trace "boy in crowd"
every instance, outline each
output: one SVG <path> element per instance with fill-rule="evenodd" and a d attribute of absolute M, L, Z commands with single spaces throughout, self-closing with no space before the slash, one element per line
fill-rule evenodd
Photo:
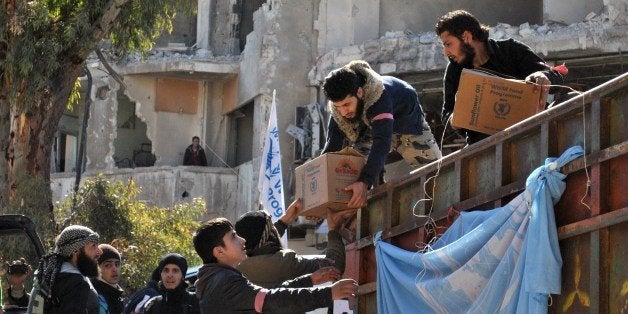
<path fill-rule="evenodd" d="M 119 286 L 121 266 L 121 256 L 118 250 L 114 247 L 108 244 L 100 244 L 99 249 L 103 252 L 98 260 L 99 276 L 91 279 L 92 284 L 98 293 L 100 313 L 119 314 L 123 312 L 123 300 L 122 295 L 124 290 Z"/>
<path fill-rule="evenodd" d="M 201 258 L 204 264 L 199 271 L 197 285 L 197 296 L 200 300 L 201 313 L 264 312 L 287 312 L 291 313 L 311 311 L 318 308 L 331 307 L 334 300 L 354 296 L 358 287 L 356 282 L 352 279 L 343 279 L 330 286 L 321 288 L 282 288 L 266 289 L 251 283 L 236 268 L 238 264 L 247 258 L 245 240 L 237 235 L 231 222 L 224 218 L 216 218 L 205 223 L 198 229 L 193 238 L 194 247 Z M 285 282 L 282 286 L 289 287 L 291 283 Z"/>

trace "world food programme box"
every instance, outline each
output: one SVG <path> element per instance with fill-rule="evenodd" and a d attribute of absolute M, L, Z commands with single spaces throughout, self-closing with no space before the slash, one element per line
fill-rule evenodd
<path fill-rule="evenodd" d="M 525 83 L 521 81 L 506 79 L 482 72 L 467 69 L 463 69 L 456 98 L 452 121 L 452 126 L 476 131 L 487 134 L 494 134 L 535 114 L 540 103 L 544 104 L 548 93 L 543 93 L 541 88 L 535 88 L 534 84 Z"/>
<path fill-rule="evenodd" d="M 342 190 L 347 186 L 356 182 L 365 163 L 364 157 L 355 150 L 348 148 L 337 152 L 327 153 L 318 157 L 295 169 L 296 184 L 295 182 L 296 198 L 300 197 L 302 201 L 302 210 L 298 215 L 307 216 L 326 217 L 326 208 L 330 208 L 338 211 L 347 209 L 347 204 L 352 195 L 350 190 L 349 192 Z"/>

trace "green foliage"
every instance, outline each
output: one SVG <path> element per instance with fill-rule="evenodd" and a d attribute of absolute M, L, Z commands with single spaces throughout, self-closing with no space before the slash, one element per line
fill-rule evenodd
<path fill-rule="evenodd" d="M 44 1 L 10 1 L 15 7 L 7 6 L 0 10 L 0 81 L 5 81 L 10 102 L 22 110 L 26 110 L 40 101 L 45 95 L 64 90 L 59 84 L 67 84 L 63 79 L 69 65 L 79 66 L 97 46 L 102 39 L 110 39 L 116 48 L 123 53 L 133 51 L 143 51 L 151 48 L 156 37 L 164 30 L 172 31 L 172 19 L 177 11 L 190 12 L 195 10 L 197 2 L 188 0 L 153 0 L 149 1 L 135 0 L 48 0 Z M 112 9 L 119 7 L 119 11 Z"/>
<path fill-rule="evenodd" d="M 29 217 L 33 222 L 41 239 L 45 246 L 51 247 L 51 242 L 45 239 L 52 239 L 57 232 L 53 217 L 52 208 L 50 207 L 51 201 L 51 194 L 49 184 L 44 179 L 26 174 L 20 174 L 18 178 L 15 193 L 14 201 L 10 202 L 6 207 L 1 208 L 0 214 L 20 214 Z"/>
<path fill-rule="evenodd" d="M 195 199 L 189 203 L 177 204 L 171 209 L 148 206 L 136 199 L 140 191 L 133 182 L 110 182 L 100 175 L 95 178 L 87 180 L 79 190 L 77 197 L 77 210 L 72 212 L 72 196 L 68 197 L 56 210 L 57 220 L 68 219 L 66 223 L 82 224 L 90 227 L 100 234 L 102 243 L 112 243 L 122 254 L 122 284 L 128 294 L 143 287 L 162 256 L 170 252 L 177 252 L 186 257 L 189 265 L 196 265 L 202 262 L 195 252 L 191 239 L 193 233 L 200 225 L 199 219 L 205 211 L 205 202 L 201 199 Z"/>
<path fill-rule="evenodd" d="M 121 182 L 110 182 L 105 179 L 103 175 L 98 175 L 96 178 L 88 180 L 81 187 L 76 195 L 67 198 L 59 209 L 59 215 L 57 215 L 57 221 L 64 216 L 65 218 L 61 224 L 60 229 L 65 227 L 70 224 L 83 224 L 89 226 L 100 235 L 102 242 L 110 242 L 118 238 L 130 238 L 132 225 L 128 212 L 131 203 L 138 192 L 133 181 L 129 181 L 128 184 Z"/>
<path fill-rule="evenodd" d="M 67 110 L 72 111 L 75 107 L 79 106 L 79 102 L 81 99 L 81 94 L 80 90 L 81 86 L 81 80 L 77 79 L 74 84 L 72 91 L 71 91 L 67 106 L 66 107 Z"/>
<path fill-rule="evenodd" d="M 15 191 L 15 201 L 11 202 L 4 207 L 0 206 L 0 214 L 18 214 L 26 216 L 32 220 L 36 227 L 37 232 L 45 247 L 51 248 L 51 241 L 46 242 L 45 239 L 52 239 L 56 233 L 55 226 L 53 222 L 51 208 L 49 207 L 50 189 L 43 179 L 23 174 L 22 174 Z M 38 264 L 38 259 L 37 252 L 34 245 L 31 245 L 31 241 L 25 234 L 11 235 L 3 234 L 0 243 L 0 263 L 9 262 L 22 257 L 35 269 Z M 31 287 L 31 277 L 27 283 L 27 287 Z"/>

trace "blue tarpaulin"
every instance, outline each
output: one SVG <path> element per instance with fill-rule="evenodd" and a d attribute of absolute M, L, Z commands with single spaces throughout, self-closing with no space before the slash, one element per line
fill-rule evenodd
<path fill-rule="evenodd" d="M 463 212 L 449 229 L 435 242 L 430 251 L 423 253 L 407 251 L 382 241 L 380 231 L 375 237 L 377 268 L 377 304 L 379 313 L 547 313 L 549 294 L 560 293 L 560 278 L 562 262 L 560 254 L 553 206 L 560 198 L 565 189 L 564 174 L 559 172 L 561 166 L 583 155 L 583 149 L 577 146 L 566 150 L 560 158 L 547 158 L 545 165 L 538 168 L 527 178 L 525 191 L 505 206 L 486 211 Z"/>

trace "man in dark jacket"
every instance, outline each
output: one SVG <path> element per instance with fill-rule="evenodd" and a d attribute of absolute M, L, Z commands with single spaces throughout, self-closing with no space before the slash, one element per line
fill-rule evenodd
<path fill-rule="evenodd" d="M 147 282 L 146 286 L 133 294 L 128 298 L 124 306 L 123 314 L 135 314 L 140 313 L 144 310 L 144 306 L 148 300 L 150 300 L 152 297 L 160 295 L 159 288 L 159 282 L 161 278 L 161 274 L 159 267 L 154 269 L 150 279 Z"/>
<path fill-rule="evenodd" d="M 348 208 L 359 208 L 366 205 L 367 190 L 376 183 L 381 182 L 385 162 L 392 148 L 392 154 L 399 159 L 403 158 L 413 169 L 441 158 L 441 153 L 432 134 L 429 126 L 426 122 L 415 89 L 404 81 L 390 76 L 381 76 L 371 69 L 367 61 L 353 61 L 341 68 L 333 71 L 326 77 L 323 86 L 324 93 L 330 101 L 328 105 L 331 115 L 329 122 L 327 141 L 322 153 L 339 151 L 345 146 L 354 146 L 363 153 L 368 155 L 366 163 L 361 172 L 357 182 L 345 187 L 345 191 L 352 191 L 352 196 L 348 204 Z"/>
<path fill-rule="evenodd" d="M 146 303 L 144 313 L 151 314 L 168 314 L 172 313 L 181 314 L 190 314 L 199 313 L 198 301 L 193 294 L 187 291 L 188 285 L 184 282 L 184 277 L 188 267 L 186 259 L 178 253 L 171 253 L 164 256 L 160 261 L 158 267 L 160 275 L 160 280 L 158 284 L 158 290 L 161 294 L 154 297 Z"/>
<path fill-rule="evenodd" d="M 123 300 L 122 295 L 124 291 L 119 285 L 121 265 L 121 256 L 118 250 L 114 247 L 108 244 L 100 244 L 99 247 L 102 253 L 98 260 L 99 276 L 90 280 L 98 293 L 100 313 L 113 314 L 120 314 L 123 310 Z"/>
<path fill-rule="evenodd" d="M 192 140 L 192 144 L 187 147 L 185 151 L 184 156 L 183 165 L 188 165 L 207 166 L 207 161 L 206 156 L 203 149 L 200 145 L 200 139 L 198 136 L 194 136 Z"/>
<path fill-rule="evenodd" d="M 328 241 L 325 258 L 306 259 L 291 250 L 282 247 L 280 239 L 290 222 L 295 218 L 300 209 L 301 202 L 298 198 L 288 208 L 283 216 L 273 224 L 270 215 L 263 211 L 254 211 L 243 214 L 235 224 L 235 231 L 246 240 L 245 244 L 248 258 L 241 262 L 237 268 L 245 277 L 255 284 L 267 288 L 273 288 L 288 280 L 314 272 L 324 267 L 334 267 L 340 276 L 344 271 L 345 265 L 345 250 L 339 230 L 347 218 L 344 214 L 353 215 L 355 210 L 339 212 L 331 212 L 327 218 L 329 226 Z M 313 277 L 314 285 L 319 284 L 318 277 Z"/>
<path fill-rule="evenodd" d="M 98 295 L 88 278 L 98 276 L 98 270 L 97 260 L 102 253 L 98 246 L 99 235 L 87 227 L 77 225 L 73 225 L 65 228 L 56 240 L 54 252 L 43 257 L 40 261 L 36 277 L 36 285 L 40 289 L 39 293 L 45 297 L 44 308 L 44 313 L 99 313 Z M 29 313 L 33 311 L 30 307 L 33 302 L 29 306 Z M 31 306 L 38 306 L 36 303 Z"/>
<path fill-rule="evenodd" d="M 447 124 L 454 110 L 455 98 L 463 68 L 476 69 L 483 69 L 503 75 L 536 84 L 544 89 L 545 94 L 548 90 L 550 85 L 563 85 L 563 76 L 555 69 L 548 65 L 526 45 L 513 39 L 498 40 L 488 39 L 489 29 L 470 13 L 463 10 L 456 10 L 443 15 L 436 24 L 435 30 L 443 45 L 444 49 L 443 54 L 449 59 L 444 78 L 444 100 L 442 112 L 443 124 Z M 470 130 L 461 130 L 467 137 L 467 143 L 472 144 L 490 136 Z M 542 110 L 545 105 L 544 100 L 537 109 Z"/>
<path fill-rule="evenodd" d="M 343 279 L 330 286 L 322 288 L 285 288 L 265 289 L 248 281 L 236 268 L 239 263 L 247 258 L 245 240 L 237 235 L 231 223 L 226 218 L 216 218 L 205 223 L 198 229 L 193 238 L 194 247 L 204 263 L 199 272 L 199 278 L 196 283 L 197 296 L 200 300 L 201 313 L 260 313 L 264 312 L 275 313 L 302 313 L 319 308 L 330 307 L 333 300 L 349 297 L 357 292 L 357 283 L 351 279 Z"/>

